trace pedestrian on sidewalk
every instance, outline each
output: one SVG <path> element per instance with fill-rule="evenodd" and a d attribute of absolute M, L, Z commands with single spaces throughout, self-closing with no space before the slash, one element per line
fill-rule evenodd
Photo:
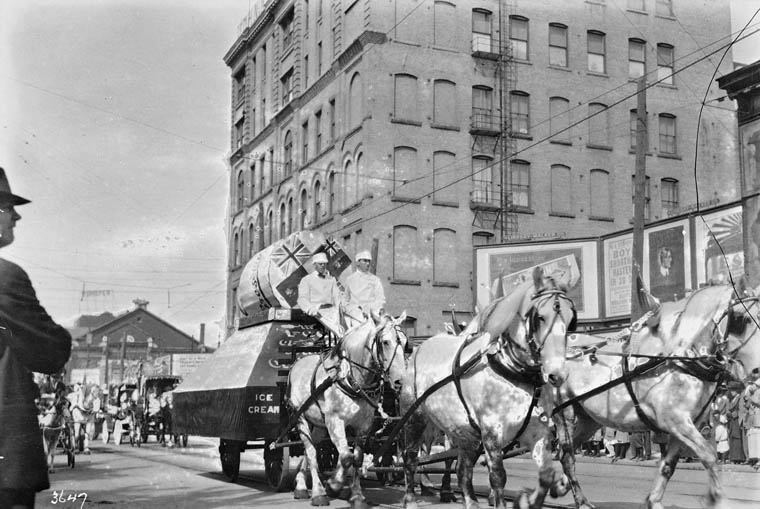
<path fill-rule="evenodd" d="M 36 493 L 49 488 L 48 468 L 43 448 L 42 432 L 39 428 L 35 400 L 40 391 L 33 380 L 32 372 L 51 374 L 58 372 L 64 367 L 70 355 L 72 340 L 67 330 L 55 323 L 38 301 L 35 291 L 27 273 L 17 264 L 0 258 L 0 431 L 0 509 L 34 508 Z M 0 249 L 14 242 L 14 228 L 21 217 L 14 208 L 27 203 L 28 199 L 12 194 L 4 169 L 0 168 Z"/>
<path fill-rule="evenodd" d="M 729 461 L 735 464 L 743 463 L 746 459 L 744 452 L 744 432 L 740 417 L 741 393 L 741 384 L 731 383 L 729 387 L 728 422 L 729 446 Z"/>
<path fill-rule="evenodd" d="M 727 464 L 729 447 L 729 441 L 726 416 L 717 413 L 714 416 L 716 422 L 714 430 L 715 434 L 716 448 L 718 455 L 718 464 Z"/>

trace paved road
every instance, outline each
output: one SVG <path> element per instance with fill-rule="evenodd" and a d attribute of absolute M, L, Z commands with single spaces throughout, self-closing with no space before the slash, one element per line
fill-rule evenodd
<path fill-rule="evenodd" d="M 51 475 L 51 490 L 38 494 L 37 507 L 61 509 L 103 507 L 118 509 L 126 508 L 195 509 L 253 507 L 262 508 L 309 508 L 309 501 L 293 501 L 291 493 L 277 493 L 266 487 L 260 455 L 255 451 L 248 451 L 241 456 L 241 479 L 236 483 L 230 483 L 221 475 L 215 440 L 191 436 L 188 449 L 168 449 L 151 442 L 141 448 L 96 444 L 91 455 L 77 455 L 75 469 L 66 468 L 66 456 L 59 455 L 56 459 L 57 472 Z M 586 493 L 598 509 L 637 509 L 651 485 L 655 470 L 655 462 L 637 463 L 626 461 L 612 465 L 605 459 L 579 458 L 578 472 Z M 706 474 L 698 465 L 688 464 L 677 470 L 670 484 L 665 500 L 667 506 L 674 509 L 695 509 L 704 507 L 702 500 L 706 487 Z M 760 474 L 747 467 L 723 466 L 721 476 L 728 498 L 724 507 L 730 509 L 760 508 Z M 508 473 L 507 489 L 512 492 L 535 483 L 535 469 L 530 459 L 514 458 L 506 462 Z M 365 493 L 370 501 L 380 507 L 397 508 L 402 495 L 401 487 L 387 488 L 374 481 L 364 481 Z M 429 508 L 456 508 L 462 505 L 441 504 L 432 498 L 424 498 L 419 506 Z M 485 469 L 479 469 L 475 478 L 476 488 L 485 492 L 487 484 Z M 572 498 L 568 496 L 552 502 L 552 507 L 571 507 Z M 348 502 L 334 499 L 331 508 L 348 508 Z M 484 498 L 481 506 L 487 507 Z"/>

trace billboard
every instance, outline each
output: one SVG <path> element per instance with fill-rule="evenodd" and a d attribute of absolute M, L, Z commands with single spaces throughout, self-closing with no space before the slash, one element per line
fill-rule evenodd
<path fill-rule="evenodd" d="M 644 232 L 644 266 L 642 270 L 644 283 L 648 286 L 650 293 L 661 301 L 674 301 L 684 298 L 687 292 L 692 290 L 691 279 L 691 263 L 690 228 L 688 220 L 686 219 L 648 228 Z"/>
<path fill-rule="evenodd" d="M 695 230 L 696 246 L 695 250 L 697 283 L 698 287 L 708 284 L 723 284 L 729 282 L 729 270 L 732 277 L 736 279 L 743 273 L 744 263 L 742 214 L 741 205 L 709 214 L 695 218 Z"/>
<path fill-rule="evenodd" d="M 482 309 L 493 299 L 509 293 L 510 288 L 529 277 L 534 267 L 539 266 L 565 280 L 570 286 L 568 294 L 575 304 L 580 319 L 599 317 L 597 265 L 597 240 L 579 240 L 579 241 L 480 247 L 475 250 L 475 267 L 476 302 L 478 309 Z"/>
<path fill-rule="evenodd" d="M 631 279 L 633 235 L 629 234 L 603 240 L 603 257 L 605 261 L 603 269 L 605 294 L 605 312 L 607 317 L 630 315 L 631 303 Z"/>

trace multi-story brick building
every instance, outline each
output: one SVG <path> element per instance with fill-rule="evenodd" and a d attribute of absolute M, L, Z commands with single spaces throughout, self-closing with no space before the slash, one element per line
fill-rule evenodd
<path fill-rule="evenodd" d="M 713 99 L 723 95 L 710 80 L 723 52 L 711 53 L 731 40 L 728 0 L 698 4 L 685 0 L 456 0 L 271 0 L 257 4 L 224 58 L 232 72 L 232 138 L 230 174 L 228 319 L 234 323 L 236 289 L 243 265 L 256 251 L 298 229 L 319 229 L 340 241 L 350 255 L 373 246 L 377 251 L 377 273 L 385 284 L 389 311 L 410 313 L 412 334 L 427 335 L 441 329 L 451 310 L 472 310 L 472 245 L 530 239 L 595 236 L 631 227 L 635 140 L 636 77 L 648 76 L 647 219 L 651 221 L 691 209 L 697 202 L 724 203 L 737 199 L 735 112 Z M 730 50 L 720 65 L 718 76 L 732 71 Z M 709 86 L 701 127 L 696 129 L 700 105 Z"/>

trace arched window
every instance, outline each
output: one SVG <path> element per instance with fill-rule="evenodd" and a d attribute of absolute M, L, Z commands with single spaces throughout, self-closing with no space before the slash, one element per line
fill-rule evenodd
<path fill-rule="evenodd" d="M 529 135 L 530 131 L 529 102 L 530 97 L 528 93 L 517 90 L 510 91 L 511 124 L 512 134 L 525 135 Z"/>
<path fill-rule="evenodd" d="M 396 74 L 394 78 L 394 118 L 412 121 L 418 121 L 418 91 L 418 82 L 415 76 L 408 74 Z"/>
<path fill-rule="evenodd" d="M 524 209 L 530 209 L 531 204 L 530 197 L 530 163 L 523 160 L 514 160 L 510 162 L 510 188 L 512 200 L 512 206 Z"/>
<path fill-rule="evenodd" d="M 250 166 L 249 171 L 249 203 L 253 202 L 255 197 L 256 185 L 257 180 L 256 177 L 256 164 L 254 160 L 254 163 Z"/>
<path fill-rule="evenodd" d="M 595 218 L 612 218 L 612 208 L 610 182 L 610 177 L 609 172 L 601 169 L 592 169 L 590 173 L 590 217 Z"/>
<path fill-rule="evenodd" d="M 409 282 L 417 282 L 421 280 L 421 273 L 420 252 L 418 248 L 418 233 L 416 227 L 405 225 L 394 226 L 393 241 L 393 278 L 397 280 Z"/>
<path fill-rule="evenodd" d="M 344 186 L 343 191 L 344 203 L 344 207 L 348 207 L 356 203 L 356 176 L 354 166 L 350 160 L 347 160 L 344 165 L 343 178 L 343 182 Z"/>
<path fill-rule="evenodd" d="M 492 158 L 485 156 L 477 156 L 472 158 L 472 174 L 473 188 L 471 197 L 472 201 L 482 203 L 489 203 L 495 205 L 500 205 L 500 199 L 499 192 L 500 188 L 499 165 L 494 163 Z"/>
<path fill-rule="evenodd" d="M 336 198 L 335 193 L 336 189 L 335 180 L 335 173 L 330 171 L 328 178 L 328 201 L 327 205 L 328 207 L 328 216 L 332 216 L 336 211 Z"/>
<path fill-rule="evenodd" d="M 245 180 L 243 171 L 239 171 L 237 179 L 237 210 L 242 210 L 244 206 L 245 196 Z"/>
<path fill-rule="evenodd" d="M 569 167 L 562 165 L 551 165 L 551 213 L 567 216 L 572 215 L 572 189 L 571 172 Z"/>
<path fill-rule="evenodd" d="M 349 127 L 353 128 L 357 126 L 361 123 L 363 116 L 363 110 L 362 106 L 363 100 L 363 85 L 361 76 L 359 73 L 355 73 L 351 80 L 349 90 Z"/>
<path fill-rule="evenodd" d="M 241 264 L 240 255 L 240 234 L 236 231 L 233 237 L 233 266 L 236 267 Z"/>
<path fill-rule="evenodd" d="M 263 207 L 259 207 L 259 213 L 256 219 L 256 229 L 257 247 L 257 251 L 260 251 L 264 249 L 265 245 L 264 217 Z"/>
<path fill-rule="evenodd" d="M 366 185 L 367 185 L 366 174 L 364 166 L 364 161 L 363 154 L 359 153 L 356 158 L 356 192 L 357 196 L 356 198 L 357 202 L 361 201 L 364 196 Z"/>
<path fill-rule="evenodd" d="M 676 116 L 669 113 L 661 113 L 659 116 L 659 149 L 660 153 L 673 155 L 677 154 L 676 121 Z"/>
<path fill-rule="evenodd" d="M 570 129 L 568 128 L 570 124 L 569 102 L 566 98 L 560 97 L 550 97 L 550 124 L 551 142 L 570 143 Z"/>
<path fill-rule="evenodd" d="M 284 239 L 287 235 L 287 216 L 286 205 L 284 201 L 280 206 L 279 215 L 279 239 Z"/>
<path fill-rule="evenodd" d="M 307 197 L 307 193 L 304 188 L 301 193 L 300 199 L 299 216 L 299 230 L 305 230 L 307 224 L 308 202 Z"/>
<path fill-rule="evenodd" d="M 588 145 L 610 147 L 610 136 L 609 109 L 605 104 L 599 103 L 590 103 L 588 110 L 589 114 L 588 127 Z"/>
<path fill-rule="evenodd" d="M 433 21 L 434 25 L 433 36 L 435 45 L 450 48 L 456 46 L 458 29 L 458 25 L 456 15 L 456 7 L 453 3 L 438 0 L 434 2 L 434 10 Z"/>
<path fill-rule="evenodd" d="M 323 213 L 322 206 L 322 194 L 321 183 L 317 180 L 314 185 L 313 192 L 314 202 L 313 219 L 312 223 L 317 224 L 321 221 Z"/>
<path fill-rule="evenodd" d="M 456 86 L 454 82 L 447 80 L 434 80 L 433 107 L 433 121 L 437 124 L 449 126 L 455 126 L 458 122 L 457 115 Z"/>
<path fill-rule="evenodd" d="M 456 255 L 458 244 L 455 231 L 447 228 L 434 229 L 433 242 L 434 259 L 433 268 L 433 277 L 434 283 L 443 284 L 455 284 L 457 271 L 456 262 L 458 256 Z"/>
<path fill-rule="evenodd" d="M 434 200 L 439 202 L 458 203 L 458 196 L 456 182 L 460 176 L 456 170 L 455 161 L 456 157 L 455 154 L 447 151 L 436 151 L 433 155 L 433 184 Z"/>
<path fill-rule="evenodd" d="M 423 189 L 421 180 L 419 177 L 420 169 L 417 162 L 417 150 L 411 147 L 400 146 L 394 148 L 394 196 L 412 199 L 420 198 Z"/>
<path fill-rule="evenodd" d="M 293 231 L 295 213 L 294 208 L 294 200 L 291 195 L 288 200 L 287 213 L 287 236 L 294 232 Z"/>
<path fill-rule="evenodd" d="M 273 244 L 275 226 L 274 219 L 274 212 L 271 208 L 268 213 L 267 224 L 267 246 Z"/>
<path fill-rule="evenodd" d="M 679 183 L 676 179 L 668 177 L 661 179 L 661 205 L 663 213 L 662 214 L 663 217 L 670 217 L 675 214 L 679 206 Z"/>
<path fill-rule="evenodd" d="M 472 88 L 472 114 L 471 123 L 473 128 L 478 129 L 484 129 L 497 130 L 498 126 L 497 119 L 493 112 L 493 89 L 488 86 L 477 85 Z"/>
<path fill-rule="evenodd" d="M 566 25 L 558 23 L 549 23 L 549 64 L 555 66 L 564 67 L 568 67 L 568 28 Z"/>
<path fill-rule="evenodd" d="M 251 259 L 256 252 L 255 247 L 255 237 L 256 237 L 254 225 L 253 223 L 250 223 L 248 229 L 248 246 L 247 259 Z"/>
<path fill-rule="evenodd" d="M 488 245 L 494 241 L 495 236 L 492 232 L 482 231 L 477 231 L 472 233 L 472 243 L 473 247 L 484 245 Z"/>
<path fill-rule="evenodd" d="M 287 177 L 292 173 L 293 169 L 293 143 L 291 131 L 287 131 L 284 138 L 283 153 L 283 157 L 284 161 L 283 170 L 284 171 L 283 178 Z"/>

